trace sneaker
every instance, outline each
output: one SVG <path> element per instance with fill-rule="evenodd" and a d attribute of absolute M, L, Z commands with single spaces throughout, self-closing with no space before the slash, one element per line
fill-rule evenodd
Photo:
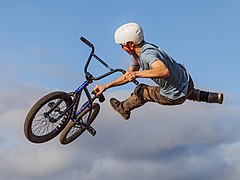
<path fill-rule="evenodd" d="M 110 103 L 113 109 L 117 112 L 126 120 L 128 120 L 130 117 L 130 112 L 127 112 L 123 110 L 122 103 L 116 99 L 115 98 L 111 98 L 110 101 Z"/>
<path fill-rule="evenodd" d="M 210 92 L 208 96 L 208 103 L 217 103 L 222 104 L 223 102 L 223 93 L 212 93 Z"/>

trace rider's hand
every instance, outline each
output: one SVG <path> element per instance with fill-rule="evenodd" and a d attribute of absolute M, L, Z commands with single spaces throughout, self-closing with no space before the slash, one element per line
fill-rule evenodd
<path fill-rule="evenodd" d="M 130 82 L 134 80 L 136 78 L 136 74 L 133 72 L 126 72 L 125 74 L 125 78 Z"/>
<path fill-rule="evenodd" d="M 102 94 L 106 89 L 106 86 L 104 85 L 96 85 L 93 91 L 94 91 L 97 96 Z"/>

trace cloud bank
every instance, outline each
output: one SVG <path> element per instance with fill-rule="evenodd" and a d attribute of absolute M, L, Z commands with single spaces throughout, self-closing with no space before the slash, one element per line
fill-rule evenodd
<path fill-rule="evenodd" d="M 238 180 L 240 173 L 240 147 L 239 138 L 240 140 L 239 103 L 231 101 L 235 99 L 229 95 L 223 105 L 217 105 L 193 102 L 188 102 L 180 106 L 163 106 L 152 103 L 150 103 L 132 112 L 130 121 L 125 121 L 111 109 L 107 101 L 102 104 L 100 113 L 93 125 L 97 129 L 97 134 L 94 138 L 88 133 L 84 134 L 71 144 L 64 146 L 59 143 L 57 138 L 49 142 L 42 144 L 35 144 L 28 142 L 24 136 L 23 129 L 24 119 L 29 109 L 37 99 L 48 92 L 40 88 L 25 86 L 19 86 L 17 91 L 9 90 L 8 92 L 1 90 L 0 95 L 1 102 L 0 107 L 0 120 L 1 124 L 0 131 L 0 145 L 1 143 L 0 156 L 1 160 L 0 169 L 1 179 L 18 180 L 27 179 L 34 179 L 38 180 L 43 179 L 50 180 L 54 179 L 63 180 L 67 179 L 71 180 L 80 179 L 96 180 L 103 179 L 108 180 L 137 179 L 141 180 L 150 179 L 154 180 L 165 179 L 174 180 L 199 179 Z M 113 96 L 122 100 L 128 96 L 131 92 L 122 90 L 123 91 L 111 91 L 106 93 L 106 100 Z"/>

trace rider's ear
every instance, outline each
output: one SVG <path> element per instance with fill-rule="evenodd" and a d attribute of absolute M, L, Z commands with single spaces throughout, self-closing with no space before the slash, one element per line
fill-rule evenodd
<path fill-rule="evenodd" d="M 129 44 L 128 44 L 131 50 L 134 50 L 135 49 L 135 45 L 134 42 L 129 42 Z"/>

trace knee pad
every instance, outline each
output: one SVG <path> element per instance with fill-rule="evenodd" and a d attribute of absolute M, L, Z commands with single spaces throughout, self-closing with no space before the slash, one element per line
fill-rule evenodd
<path fill-rule="evenodd" d="M 207 102 L 208 102 L 208 100 L 209 92 L 201 91 L 200 92 L 200 101 Z"/>
<path fill-rule="evenodd" d="M 137 86 L 134 90 L 134 94 L 138 96 L 139 98 L 143 99 L 143 97 L 144 89 L 148 86 L 144 84 L 140 84 L 138 85 Z"/>

